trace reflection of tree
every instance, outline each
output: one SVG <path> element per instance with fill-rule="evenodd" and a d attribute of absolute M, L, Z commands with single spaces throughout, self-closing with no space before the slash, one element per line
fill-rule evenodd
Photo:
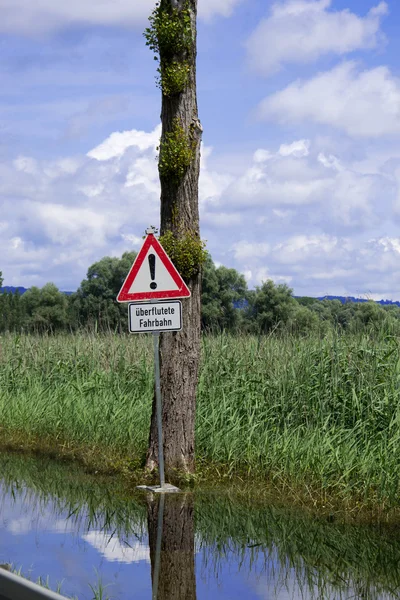
<path fill-rule="evenodd" d="M 196 600 L 196 589 L 194 551 L 194 534 L 193 501 L 192 495 L 186 494 L 165 494 L 164 498 L 160 497 L 150 496 L 147 501 L 148 515 L 148 525 L 153 593 L 155 599 L 154 592 L 157 540 L 159 510 L 163 510 L 161 547 L 157 593 L 157 600 Z"/>

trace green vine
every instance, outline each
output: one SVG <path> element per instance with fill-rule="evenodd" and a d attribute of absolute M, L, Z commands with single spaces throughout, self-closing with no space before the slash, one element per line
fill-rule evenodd
<path fill-rule="evenodd" d="M 183 278 L 186 282 L 198 274 L 207 257 L 207 252 L 205 248 L 205 242 L 201 240 L 197 234 L 190 229 L 175 236 L 172 231 L 168 231 L 158 238 L 165 251 Z"/>
<path fill-rule="evenodd" d="M 169 177 L 175 181 L 180 181 L 184 175 L 194 156 L 195 148 L 195 144 L 185 132 L 178 117 L 173 120 L 172 130 L 166 133 L 164 138 L 157 149 L 160 153 L 158 166 L 160 175 Z"/>
<path fill-rule="evenodd" d="M 150 27 L 146 28 L 143 35 L 146 39 L 146 45 L 155 52 L 154 59 L 161 61 L 158 69 L 159 77 L 156 78 L 158 87 L 160 87 L 164 96 L 171 96 L 182 92 L 188 83 L 190 71 L 190 63 L 193 39 L 188 1 L 181 10 L 174 8 L 168 2 L 158 3 L 149 18 Z"/>
<path fill-rule="evenodd" d="M 190 65 L 186 62 L 180 62 L 174 61 L 170 64 L 164 64 L 157 69 L 159 76 L 156 80 L 156 85 L 160 88 L 164 95 L 169 97 L 182 92 L 185 88 L 189 78 L 190 70 Z"/>

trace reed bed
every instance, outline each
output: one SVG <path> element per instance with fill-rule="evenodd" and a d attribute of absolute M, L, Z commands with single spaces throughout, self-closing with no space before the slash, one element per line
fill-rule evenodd
<path fill-rule="evenodd" d="M 303 337 L 281 334 L 267 337 L 218 335 L 203 337 L 196 426 L 197 459 L 199 465 L 212 465 L 223 477 L 242 475 L 281 482 L 289 486 L 317 489 L 345 497 L 356 497 L 365 502 L 398 505 L 400 470 L 400 413 L 399 409 L 400 379 L 399 339 L 383 333 L 375 332 L 355 336 L 331 334 L 323 338 L 317 336 Z M 0 338 L 0 426 L 3 430 L 90 446 L 143 460 L 146 449 L 153 391 L 153 369 L 152 340 L 146 336 L 77 334 L 53 336 L 4 336 Z"/>

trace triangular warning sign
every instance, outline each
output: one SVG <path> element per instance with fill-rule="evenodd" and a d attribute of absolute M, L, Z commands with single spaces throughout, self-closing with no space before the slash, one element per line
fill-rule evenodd
<path fill-rule="evenodd" d="M 191 297 L 191 293 L 170 259 L 155 236 L 152 234 L 148 234 L 127 276 L 117 297 L 117 301 L 121 303 L 133 301 Z"/>

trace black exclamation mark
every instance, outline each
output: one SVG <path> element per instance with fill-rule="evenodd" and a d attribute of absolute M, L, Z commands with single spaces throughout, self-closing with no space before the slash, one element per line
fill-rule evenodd
<path fill-rule="evenodd" d="M 150 274 L 152 281 L 150 284 L 150 288 L 154 291 L 157 287 L 157 283 L 154 281 L 155 277 L 155 266 L 156 258 L 154 254 L 149 254 L 148 258 L 150 271 Z"/>

